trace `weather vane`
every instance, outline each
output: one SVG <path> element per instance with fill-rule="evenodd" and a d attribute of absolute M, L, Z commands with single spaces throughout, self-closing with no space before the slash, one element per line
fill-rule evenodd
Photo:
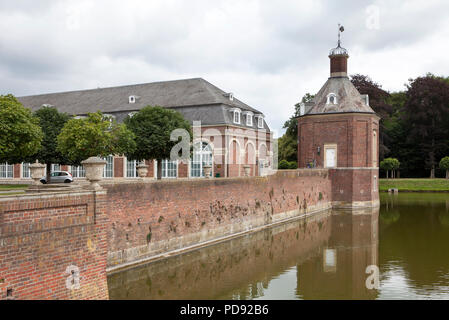
<path fill-rule="evenodd" d="M 340 24 L 338 24 L 339 29 L 338 36 L 338 47 L 340 47 L 341 41 L 341 32 L 345 31 L 344 30 L 344 27 Z"/>

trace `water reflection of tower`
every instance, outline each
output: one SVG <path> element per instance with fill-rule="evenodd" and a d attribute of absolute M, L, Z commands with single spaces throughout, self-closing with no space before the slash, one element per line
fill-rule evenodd
<path fill-rule="evenodd" d="M 378 220 L 379 208 L 348 212 L 336 213 L 332 216 L 332 230 L 327 247 L 323 248 L 322 254 L 297 266 L 297 295 L 305 299 L 373 299 L 377 297 L 377 290 L 366 288 L 366 279 L 370 275 L 366 273 L 366 268 L 371 265 L 378 265 Z"/>

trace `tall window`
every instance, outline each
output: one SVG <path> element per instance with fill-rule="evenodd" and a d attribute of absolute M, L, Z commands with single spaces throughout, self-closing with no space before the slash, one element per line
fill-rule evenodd
<path fill-rule="evenodd" d="M 85 170 L 83 166 L 82 165 L 80 166 L 72 166 L 71 171 L 73 177 L 76 178 L 84 178 L 85 176 Z"/>
<path fill-rule="evenodd" d="M 126 168 L 126 177 L 133 178 L 137 177 L 137 161 L 135 160 L 127 160 L 126 163 L 127 163 Z"/>
<path fill-rule="evenodd" d="M 30 168 L 30 163 L 22 163 L 22 178 L 29 178 L 31 177 Z"/>
<path fill-rule="evenodd" d="M 377 167 L 378 166 L 377 161 L 378 163 L 377 145 L 377 136 L 376 131 L 373 131 L 373 145 L 372 143 L 373 149 L 372 153 L 373 157 L 373 167 Z"/>
<path fill-rule="evenodd" d="M 51 167 L 51 172 L 60 171 L 60 165 L 58 164 L 52 164 Z"/>
<path fill-rule="evenodd" d="M 263 121 L 263 117 L 258 117 L 258 128 L 263 128 L 264 126 Z"/>
<path fill-rule="evenodd" d="M 3 163 L 1 164 L 0 165 L 0 178 L 13 178 L 13 165 L 9 165 L 8 163 Z"/>
<path fill-rule="evenodd" d="M 177 176 L 177 161 L 163 160 L 162 165 L 162 178 L 176 178 Z"/>
<path fill-rule="evenodd" d="M 112 178 L 113 176 L 113 156 L 109 156 L 105 158 L 102 158 L 107 162 L 104 168 L 103 173 L 103 177 L 106 178 Z"/>
<path fill-rule="evenodd" d="M 191 177 L 204 177 L 204 171 L 203 167 L 207 165 L 212 166 L 213 162 L 213 158 L 212 149 L 208 143 L 204 142 L 199 142 L 194 145 L 193 158 L 191 162 Z"/>
<path fill-rule="evenodd" d="M 246 125 L 248 126 L 252 126 L 253 124 L 253 117 L 252 115 L 248 113 L 246 116 Z"/>
<path fill-rule="evenodd" d="M 233 113 L 234 113 L 234 123 L 239 124 L 240 124 L 240 118 L 241 114 L 240 110 L 235 109 Z"/>

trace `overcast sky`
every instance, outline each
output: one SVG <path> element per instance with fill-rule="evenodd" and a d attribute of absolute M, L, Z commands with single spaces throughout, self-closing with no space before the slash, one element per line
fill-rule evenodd
<path fill-rule="evenodd" d="M 430 72 L 449 77 L 449 0 L 405 1 L 321 1 L 311 0 L 277 1 L 211 0 L 207 1 L 137 0 L 81 0 L 71 1 L 29 0 L 0 0 L 0 94 L 12 93 L 16 96 L 197 77 L 201 77 L 263 112 L 269 124 L 278 135 L 283 133 L 282 124 L 293 112 L 295 103 L 307 92 L 316 93 L 329 77 L 328 51 L 337 43 L 337 24 L 342 23 L 345 28 L 342 38 L 342 45 L 349 50 L 350 57 L 348 67 L 350 74 L 360 73 L 368 75 L 389 91 L 402 90 L 407 80 Z"/>

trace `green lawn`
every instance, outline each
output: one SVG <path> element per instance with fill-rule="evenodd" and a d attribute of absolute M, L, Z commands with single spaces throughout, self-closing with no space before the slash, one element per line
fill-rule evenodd
<path fill-rule="evenodd" d="M 23 189 L 27 189 L 28 187 L 28 185 L 24 185 L 19 184 L 15 185 L 0 185 L 0 192 L 3 191 L 12 190 Z"/>
<path fill-rule="evenodd" d="M 449 179 L 380 179 L 379 184 L 379 191 L 387 191 L 391 188 L 395 188 L 401 191 L 449 191 Z"/>

